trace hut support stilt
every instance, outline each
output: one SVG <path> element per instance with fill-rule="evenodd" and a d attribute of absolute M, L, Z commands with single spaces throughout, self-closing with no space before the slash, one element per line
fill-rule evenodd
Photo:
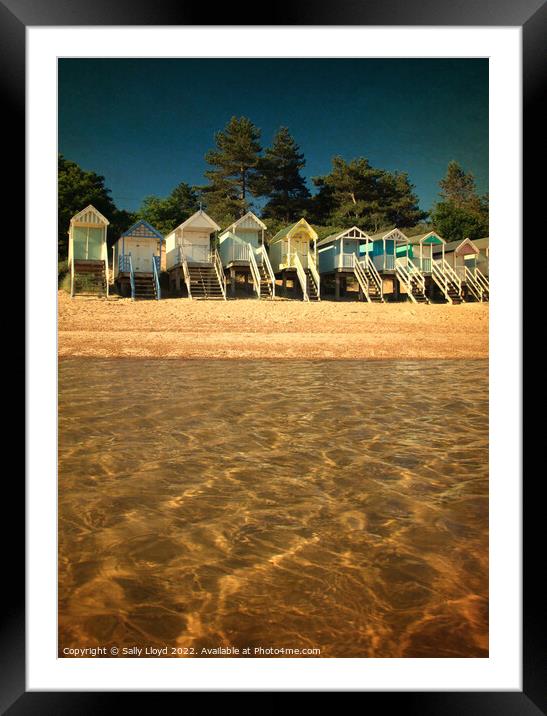
<path fill-rule="evenodd" d="M 230 269 L 230 283 L 231 295 L 233 299 L 235 297 L 236 289 L 236 276 L 235 267 L 232 266 Z"/>

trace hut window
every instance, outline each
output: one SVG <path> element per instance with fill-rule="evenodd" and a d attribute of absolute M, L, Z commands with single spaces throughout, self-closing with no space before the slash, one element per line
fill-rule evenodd
<path fill-rule="evenodd" d="M 103 240 L 103 228 L 81 227 L 74 227 L 73 232 L 73 241 L 74 259 L 80 259 L 101 260 L 102 256 Z"/>
<path fill-rule="evenodd" d="M 88 228 L 88 258 L 100 260 L 102 258 L 103 238 L 103 230 L 100 228 Z"/>

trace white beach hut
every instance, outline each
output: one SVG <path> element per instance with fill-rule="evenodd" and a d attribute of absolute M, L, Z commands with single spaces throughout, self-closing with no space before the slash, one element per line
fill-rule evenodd
<path fill-rule="evenodd" d="M 114 280 L 121 295 L 130 295 L 134 299 L 142 298 L 161 299 L 160 279 L 161 261 L 163 237 L 160 232 L 144 220 L 139 220 L 123 233 L 113 246 L 113 266 Z"/>
<path fill-rule="evenodd" d="M 200 209 L 166 236 L 166 269 L 169 275 L 170 289 L 181 290 L 181 277 L 185 284 L 190 298 L 215 298 L 226 299 L 226 283 L 221 260 L 215 244 L 216 233 L 221 229 L 215 221 Z"/>

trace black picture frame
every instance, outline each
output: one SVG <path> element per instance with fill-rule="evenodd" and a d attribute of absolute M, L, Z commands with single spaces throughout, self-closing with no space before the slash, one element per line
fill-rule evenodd
<path fill-rule="evenodd" d="M 25 172 L 23 158 L 25 151 L 25 30 L 29 26 L 135 25 L 208 25 L 212 15 L 216 25 L 335 25 L 478 26 L 518 26 L 522 27 L 524 174 L 527 190 L 523 196 L 524 220 L 523 232 L 534 232 L 543 183 L 534 179 L 542 175 L 544 147 L 545 45 L 547 34 L 547 5 L 544 0 L 495 1 L 481 0 L 377 0 L 373 2 L 348 0 L 309 2 L 284 0 L 259 12 L 245 3 L 205 7 L 173 0 L 157 0 L 153 3 L 131 0 L 0 0 L 0 84 L 3 109 L 4 140 L 14 152 L 6 185 L 6 202 L 12 217 L 24 217 Z M 536 715 L 547 711 L 544 598 L 540 583 L 544 559 L 533 560 L 533 546 L 542 543 L 541 471 L 535 472 L 524 485 L 524 529 L 523 692 L 359 692 L 364 708 L 397 709 L 400 713 L 438 714 L 523 715 Z M 19 519 L 2 521 L 9 588 L 4 584 L 0 627 L 0 712 L 16 716 L 23 714 L 92 714 L 123 702 L 136 695 L 141 709 L 159 697 L 159 693 L 27 692 L 25 688 L 25 660 L 24 519 L 24 483 L 21 475 L 4 472 L 4 511 Z M 23 338 L 11 355 L 19 370 L 24 362 Z M 21 423 L 12 423 L 13 435 L 24 434 Z M 21 338 L 20 321 L 7 326 Z M 19 229 L 19 218 L 11 227 Z"/>

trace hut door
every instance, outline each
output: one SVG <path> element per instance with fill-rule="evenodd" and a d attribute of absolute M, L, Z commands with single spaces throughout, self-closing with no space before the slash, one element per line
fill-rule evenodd
<path fill-rule="evenodd" d="M 308 267 L 307 266 L 308 244 L 308 239 L 299 238 L 294 240 L 295 242 L 295 249 L 298 253 L 301 262 L 304 268 Z"/>
<path fill-rule="evenodd" d="M 135 272 L 144 273 L 151 272 L 151 265 L 150 248 L 146 244 L 140 243 L 135 243 L 133 254 L 133 269 Z"/>

